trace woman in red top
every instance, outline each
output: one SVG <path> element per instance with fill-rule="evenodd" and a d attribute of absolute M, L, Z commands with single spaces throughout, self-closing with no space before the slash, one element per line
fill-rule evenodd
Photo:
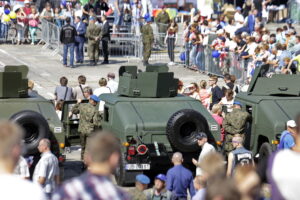
<path fill-rule="evenodd" d="M 174 65 L 174 51 L 177 40 L 177 37 L 178 27 L 177 23 L 173 20 L 170 24 L 166 34 L 165 41 L 165 45 L 166 43 L 168 49 L 168 53 L 171 63 L 170 61 L 169 65 Z"/>

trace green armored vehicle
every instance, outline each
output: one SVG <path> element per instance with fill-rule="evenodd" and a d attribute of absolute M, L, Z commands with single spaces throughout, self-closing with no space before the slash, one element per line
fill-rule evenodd
<path fill-rule="evenodd" d="M 275 150 L 279 141 L 282 131 L 286 130 L 286 123 L 287 121 L 295 118 L 300 111 L 300 75 L 293 75 L 275 74 L 271 77 L 267 77 L 268 65 L 264 65 L 264 66 L 256 70 L 248 89 L 247 93 L 240 93 L 236 96 L 236 100 L 241 102 L 243 105 L 243 109 L 249 112 L 252 117 L 252 121 L 247 124 L 245 146 L 258 156 L 259 156 L 259 160 L 265 160 L 271 152 Z"/>
<path fill-rule="evenodd" d="M 65 143 L 65 136 L 63 132 L 63 127 L 55 111 L 53 103 L 40 96 L 36 93 L 28 93 L 28 81 L 27 76 L 29 67 L 21 65 L 22 66 L 5 66 L 3 72 L 0 72 L 0 120 L 10 120 L 15 122 L 23 128 L 25 133 L 24 140 L 26 153 L 25 157 L 33 157 L 33 163 L 32 167 L 34 167 L 34 163 L 38 161 L 39 157 L 38 146 L 39 141 L 43 138 L 50 138 L 52 151 L 59 159 L 62 163 L 64 161 L 64 157 L 62 154 Z"/>
<path fill-rule="evenodd" d="M 187 162 L 191 161 L 192 157 L 197 158 L 200 150 L 194 133 L 198 131 L 206 132 L 208 135 L 209 142 L 215 145 L 220 135 L 220 129 L 218 125 L 207 110 L 202 106 L 201 102 L 189 97 L 177 94 L 178 79 L 175 80 L 173 72 L 168 72 L 168 68 L 164 66 L 148 66 L 145 72 L 138 72 L 136 66 L 124 66 L 119 69 L 119 82 L 118 93 L 112 94 L 101 94 L 100 99 L 105 102 L 102 126 L 104 130 L 108 130 L 116 134 L 121 140 L 123 145 L 122 154 L 122 161 L 116 173 L 116 177 L 118 184 L 123 185 L 134 183 L 136 174 L 143 173 L 153 174 L 159 171 L 165 172 L 171 165 L 170 157 L 173 152 L 179 151 L 184 153 L 184 157 Z"/>

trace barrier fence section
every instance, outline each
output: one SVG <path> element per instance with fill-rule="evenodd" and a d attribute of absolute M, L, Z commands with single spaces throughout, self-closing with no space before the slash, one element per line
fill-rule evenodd
<path fill-rule="evenodd" d="M 61 55 L 63 54 L 63 47 L 60 42 L 60 28 L 56 25 L 44 19 L 41 20 L 42 28 L 42 33 L 40 43 L 43 42 L 45 43 L 43 47 L 44 48 L 49 48 L 54 51 L 51 54 L 52 56 L 58 53 Z"/>
<path fill-rule="evenodd" d="M 300 2 L 295 0 L 289 0 L 288 3 L 288 8 L 289 18 L 291 18 L 294 22 L 299 24 L 300 22 Z"/>
<path fill-rule="evenodd" d="M 232 52 L 221 52 L 219 57 L 213 57 L 214 50 L 208 45 L 204 46 L 202 44 L 194 45 L 186 43 L 182 33 L 177 34 L 177 39 L 173 37 L 166 38 L 166 34 L 156 32 L 154 35 L 154 42 L 150 59 L 152 61 L 166 63 L 170 63 L 172 58 L 174 63 L 183 65 L 186 67 L 196 71 L 222 76 L 227 73 L 237 76 L 237 80 L 240 84 L 244 84 L 246 80 L 246 74 L 247 64 L 245 60 L 241 59 L 238 53 Z M 214 37 L 213 35 L 209 40 L 208 44 L 212 44 L 211 43 Z"/>

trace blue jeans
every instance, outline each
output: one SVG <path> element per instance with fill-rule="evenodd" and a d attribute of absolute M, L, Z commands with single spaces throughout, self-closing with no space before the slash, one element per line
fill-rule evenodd
<path fill-rule="evenodd" d="M 76 61 L 79 62 L 83 62 L 84 58 L 84 42 L 76 42 L 75 45 Z"/>
<path fill-rule="evenodd" d="M 0 38 L 2 38 L 6 39 L 8 34 L 9 25 L 7 24 L 2 23 L 1 26 Z"/>
<path fill-rule="evenodd" d="M 192 45 L 192 48 L 190 52 L 190 65 L 195 65 L 196 63 L 196 59 L 197 49 L 197 45 Z"/>
<path fill-rule="evenodd" d="M 73 66 L 74 64 L 74 49 L 75 43 L 70 43 L 68 44 L 64 44 L 63 49 L 63 64 L 66 65 L 67 65 L 67 60 L 68 52 L 68 48 L 70 51 L 70 66 Z"/>
<path fill-rule="evenodd" d="M 205 60 L 204 51 L 201 50 L 197 52 L 196 59 L 196 66 L 197 66 L 199 70 L 204 71 L 205 71 Z"/>

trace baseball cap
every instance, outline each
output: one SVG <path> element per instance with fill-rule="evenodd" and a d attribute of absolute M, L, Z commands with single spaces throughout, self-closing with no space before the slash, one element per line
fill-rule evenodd
<path fill-rule="evenodd" d="M 241 7 L 236 7 L 236 11 L 237 10 L 241 11 L 242 10 Z"/>
<path fill-rule="evenodd" d="M 24 4 L 31 3 L 29 0 L 25 0 L 24 3 Z"/>
<path fill-rule="evenodd" d="M 165 175 L 163 174 L 159 174 L 154 178 L 157 179 L 158 179 L 162 181 L 166 182 L 167 179 Z"/>
<path fill-rule="evenodd" d="M 95 101 L 95 102 L 99 102 L 100 100 L 100 98 L 95 95 L 91 95 L 90 98 L 91 99 Z"/>
<path fill-rule="evenodd" d="M 238 105 L 242 107 L 242 106 L 241 102 L 237 101 L 234 101 L 233 105 Z"/>
<path fill-rule="evenodd" d="M 288 126 L 286 127 L 291 127 L 292 128 L 296 127 L 296 124 L 294 120 L 290 120 L 288 121 L 287 121 L 286 125 Z"/>
<path fill-rule="evenodd" d="M 202 132 L 199 132 L 195 134 L 195 138 L 198 140 L 200 140 L 204 138 L 208 138 L 207 137 L 206 133 Z"/>
<path fill-rule="evenodd" d="M 144 184 L 149 184 L 150 182 L 150 181 L 149 177 L 143 174 L 140 174 L 136 176 L 136 181 L 141 183 Z"/>

